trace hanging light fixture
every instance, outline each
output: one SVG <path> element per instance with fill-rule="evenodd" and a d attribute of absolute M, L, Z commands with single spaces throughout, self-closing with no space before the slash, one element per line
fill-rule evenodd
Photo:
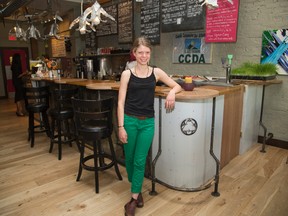
<path fill-rule="evenodd" d="M 205 5 L 210 9 L 214 9 L 219 7 L 218 2 L 218 0 L 199 0 L 199 2 L 201 5 L 201 6 Z M 227 0 L 229 3 L 233 5 L 233 0 Z"/>
<path fill-rule="evenodd" d="M 51 26 L 50 28 L 50 32 L 49 32 L 48 36 L 53 37 L 57 38 L 55 39 L 60 39 L 60 35 L 58 35 L 59 29 L 59 27 L 57 23 L 57 20 L 62 21 L 64 20 L 57 14 L 57 11 L 54 18 L 54 21 Z"/>
<path fill-rule="evenodd" d="M 81 2 L 81 15 L 78 17 L 70 24 L 69 29 L 72 29 L 78 22 L 79 26 L 76 30 L 77 30 L 81 33 L 79 34 L 84 34 L 87 32 L 91 32 L 91 30 L 87 30 L 87 26 L 88 26 L 94 31 L 96 31 L 95 27 L 93 27 L 97 25 L 101 22 L 106 22 L 106 21 L 101 19 L 101 15 L 103 15 L 112 20 L 115 21 L 115 19 L 105 11 L 97 1 L 97 0 L 94 3 L 91 7 L 86 8 L 84 12 L 83 11 L 83 0 Z M 90 19 L 89 17 L 90 15 Z"/>
<path fill-rule="evenodd" d="M 41 38 L 41 36 L 40 31 L 32 24 L 34 23 L 31 23 L 26 32 L 27 38 L 28 39 L 32 38 L 37 39 Z"/>
<path fill-rule="evenodd" d="M 10 35 L 8 36 L 14 36 L 18 39 L 22 40 L 27 41 L 26 36 L 26 32 L 21 28 L 17 22 L 16 21 L 16 25 L 11 29 L 10 29 L 8 34 Z"/>
<path fill-rule="evenodd" d="M 218 4 L 217 0 L 199 0 L 199 3 L 202 3 L 201 6 L 205 5 L 210 9 L 218 8 Z"/>

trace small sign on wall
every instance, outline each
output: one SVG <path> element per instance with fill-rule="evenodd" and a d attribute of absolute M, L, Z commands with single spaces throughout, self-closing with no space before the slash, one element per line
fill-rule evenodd
<path fill-rule="evenodd" d="M 198 33 L 187 32 L 183 33 L 179 33 L 174 36 L 173 43 L 173 53 L 172 62 L 175 63 L 200 64 L 211 63 L 212 61 L 212 44 L 208 43 L 210 44 L 205 43 L 205 33 Z"/>
<path fill-rule="evenodd" d="M 236 42 L 237 40 L 238 12 L 239 14 L 239 0 L 228 1 L 226 0 L 218 0 L 218 3 L 219 7 L 215 9 L 216 8 L 212 9 L 207 8 L 206 15 L 206 35 L 205 39 L 207 43 L 210 42 Z"/>

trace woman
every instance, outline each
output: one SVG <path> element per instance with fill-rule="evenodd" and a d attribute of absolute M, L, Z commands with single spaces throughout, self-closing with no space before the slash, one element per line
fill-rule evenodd
<path fill-rule="evenodd" d="M 128 179 L 131 184 L 132 199 L 125 205 L 125 215 L 135 215 L 135 211 L 136 207 L 143 207 L 144 204 L 141 192 L 144 177 L 146 158 L 154 136 L 154 93 L 157 81 L 161 81 L 171 88 L 171 89 L 166 98 L 165 105 L 166 109 L 171 110 L 174 108 L 175 100 L 175 94 L 181 91 L 183 89 L 161 69 L 149 66 L 149 62 L 151 54 L 151 47 L 150 41 L 143 37 L 139 37 L 133 44 L 133 53 L 136 59 L 136 64 L 133 68 L 123 71 L 121 75 L 120 86 L 118 98 L 118 127 L 119 139 L 124 145 L 126 171 L 128 175 Z"/>
<path fill-rule="evenodd" d="M 22 77 L 27 74 L 22 72 L 21 57 L 19 53 L 15 53 L 13 56 L 11 67 L 12 75 L 12 80 L 15 90 L 15 96 L 14 100 L 16 104 L 17 109 L 16 114 L 18 116 L 23 116 L 25 115 L 24 96 L 24 89 L 22 81 Z"/>

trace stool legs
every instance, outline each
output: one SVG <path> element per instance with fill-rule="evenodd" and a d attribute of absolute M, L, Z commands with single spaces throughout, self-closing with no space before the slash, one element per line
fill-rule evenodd
<path fill-rule="evenodd" d="M 80 157 L 78 174 L 76 180 L 77 181 L 79 181 L 81 177 L 83 168 L 87 170 L 94 171 L 95 185 L 95 192 L 99 194 L 99 171 L 102 171 L 111 167 L 114 166 L 115 171 L 119 180 L 122 180 L 122 177 L 118 167 L 118 163 L 117 163 L 111 136 L 110 138 L 109 136 L 108 139 L 110 150 L 111 155 L 109 157 L 101 148 L 101 142 L 102 141 L 98 140 L 93 141 L 93 155 L 89 155 L 85 157 L 85 145 L 82 140 L 77 142 L 78 147 L 80 152 Z M 85 162 L 86 162 L 91 159 L 93 159 L 94 163 L 94 167 L 86 165 Z M 105 164 L 104 159 L 104 158 L 108 158 L 112 161 L 109 164 Z"/>
<path fill-rule="evenodd" d="M 35 135 L 35 128 L 39 127 L 42 128 L 42 123 L 44 127 L 44 129 L 36 132 L 44 132 L 44 130 L 49 138 L 50 136 L 50 129 L 48 117 L 46 113 L 47 112 L 41 112 L 40 115 L 42 115 L 43 120 L 40 120 L 40 125 L 36 126 L 35 127 L 34 120 L 35 122 L 34 116 L 34 112 L 29 112 L 28 135 L 28 141 L 30 141 L 31 145 L 31 147 L 34 147 Z"/>
<path fill-rule="evenodd" d="M 95 192 L 98 193 L 99 193 L 99 183 L 98 168 L 98 160 L 97 145 L 99 146 L 99 143 L 96 143 L 99 141 L 94 141 L 93 144 L 94 161 L 94 168 L 95 166 L 94 172 L 95 176 L 94 174 L 95 182 Z"/>
<path fill-rule="evenodd" d="M 110 137 L 108 137 L 109 144 L 111 152 L 112 157 L 114 161 L 114 168 L 116 173 L 119 180 L 122 180 L 122 177 L 119 170 L 118 165 L 116 158 L 116 156 L 113 145 L 112 138 Z"/>
<path fill-rule="evenodd" d="M 40 114 L 42 114 L 42 115 L 44 126 L 46 133 L 46 134 L 49 138 L 51 135 L 50 126 L 48 116 L 46 112 L 44 112 Z"/>
<path fill-rule="evenodd" d="M 54 145 L 54 143 L 57 143 L 58 145 L 58 160 L 61 160 L 62 158 L 62 142 L 66 143 L 67 142 L 68 142 L 70 147 L 72 147 L 72 142 L 74 139 L 72 135 L 71 135 L 72 133 L 69 125 L 69 121 L 68 120 L 64 120 L 52 118 L 51 134 L 50 145 L 49 153 L 52 153 Z M 66 130 L 67 131 L 63 132 L 64 128 L 61 123 L 65 124 L 66 128 Z M 57 133 L 55 136 L 55 125 L 57 125 Z M 63 137 L 63 141 L 62 139 Z"/>
<path fill-rule="evenodd" d="M 32 147 L 34 147 L 34 114 L 33 112 L 29 112 L 29 119 L 28 134 L 28 141 L 30 141 L 31 148 Z"/>
<path fill-rule="evenodd" d="M 77 141 L 77 145 L 80 153 L 79 164 L 78 174 L 76 180 L 77 181 L 79 181 L 82 174 L 82 166 L 84 155 L 84 145 L 82 145 L 78 142 L 80 141 Z"/>
<path fill-rule="evenodd" d="M 55 121 L 57 122 L 57 128 L 58 136 L 57 134 L 58 138 L 58 160 L 61 160 L 62 158 L 62 139 L 61 141 L 62 137 L 62 133 L 61 122 L 60 120 Z"/>

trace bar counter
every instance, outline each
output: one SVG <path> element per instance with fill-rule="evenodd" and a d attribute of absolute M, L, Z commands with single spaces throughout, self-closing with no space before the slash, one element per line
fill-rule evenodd
<path fill-rule="evenodd" d="M 165 107 L 165 99 L 171 88 L 161 86 L 157 86 L 155 90 L 155 136 L 152 144 L 150 165 L 151 169 L 149 175 L 152 179 L 152 192 L 155 192 L 155 182 L 158 182 L 166 186 L 177 190 L 192 191 L 202 190 L 209 187 L 215 182 L 214 195 L 218 195 L 219 169 L 223 167 L 239 153 L 240 138 L 241 130 L 244 84 L 241 84 L 229 87 L 217 86 L 207 86 L 196 87 L 191 91 L 183 91 L 177 94 L 175 108 L 172 112 L 166 112 Z M 47 78 L 32 78 L 32 81 L 44 81 L 53 82 L 57 84 L 65 84 L 78 86 L 91 91 L 96 90 L 100 96 L 104 91 L 113 92 L 116 98 L 120 83 L 112 80 L 93 80 L 70 78 L 53 79 Z"/>
<path fill-rule="evenodd" d="M 43 81 L 58 84 L 67 84 L 85 87 L 92 90 L 118 90 L 120 86 L 120 82 L 117 82 L 113 80 L 92 80 L 76 78 L 51 78 L 45 77 L 41 78 L 37 77 L 35 78 L 31 78 L 31 81 Z M 241 87 L 238 85 L 231 87 L 208 86 L 203 86 L 194 88 L 193 91 L 182 91 L 176 95 L 176 99 L 183 100 L 189 100 L 202 99 L 214 97 L 223 94 L 227 94 L 234 91 L 238 91 Z M 170 89 L 167 87 L 160 86 L 156 86 L 155 93 L 158 96 L 163 96 L 167 95 Z"/>

